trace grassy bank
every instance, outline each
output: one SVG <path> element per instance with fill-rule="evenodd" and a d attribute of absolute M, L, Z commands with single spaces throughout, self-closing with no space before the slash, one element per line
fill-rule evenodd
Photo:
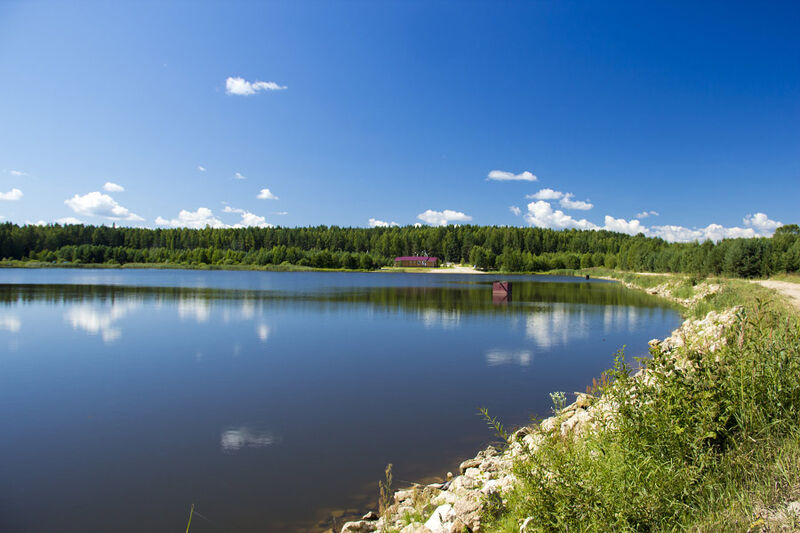
<path fill-rule="evenodd" d="M 36 261 L 2 260 L 0 264 L 0 268 L 29 268 L 33 269 L 50 268 L 89 269 L 148 269 L 171 270 L 210 270 L 243 271 L 292 272 L 310 272 L 314 271 L 325 272 L 372 272 L 376 270 L 358 269 L 340 269 L 318 268 L 286 263 L 275 265 L 268 265 L 232 264 L 228 265 L 222 264 L 191 264 L 169 263 L 127 263 L 123 264 L 113 263 L 89 263 L 71 262 L 57 263 Z"/>
<path fill-rule="evenodd" d="M 525 531 L 797 531 L 800 516 L 787 511 L 788 503 L 800 499 L 800 323 L 797 312 L 784 299 L 764 287 L 741 281 L 711 280 L 722 288 L 685 311 L 690 316 L 703 316 L 709 311 L 741 306 L 726 343 L 719 351 L 681 347 L 678 357 L 654 346 L 651 359 L 642 362 L 647 369 L 648 379 L 634 379 L 622 354 L 594 392 L 619 407 L 615 416 L 579 438 L 565 437 L 557 431 L 541 431 L 541 442 L 535 453 L 525 454 L 515 462 L 514 472 L 520 482 L 504 499 L 489 506 L 484 521 L 486 531 L 516 533 L 529 517 Z M 595 271 L 591 273 L 616 278 L 645 289 L 671 282 L 680 298 L 690 297 L 699 280 Z"/>

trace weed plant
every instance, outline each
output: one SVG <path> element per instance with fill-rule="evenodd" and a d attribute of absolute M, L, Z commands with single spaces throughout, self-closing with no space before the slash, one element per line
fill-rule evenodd
<path fill-rule="evenodd" d="M 521 457 L 514 466 L 519 482 L 501 508 L 492 505 L 486 516 L 486 531 L 518 533 L 522 519 L 534 517 L 525 531 L 759 531 L 770 520 L 768 510 L 800 494 L 800 322 L 781 302 L 763 301 L 761 288 L 746 284 L 726 284 L 722 291 L 706 301 L 697 313 L 743 303 L 724 347 L 714 352 L 682 348 L 678 354 L 665 354 L 657 347 L 652 349 L 650 358 L 638 362 L 647 369 L 648 379 L 635 379 L 621 351 L 613 368 L 593 384 L 616 409 L 614 415 L 577 439 L 562 436 L 558 430 L 543 432 L 538 452 Z"/>

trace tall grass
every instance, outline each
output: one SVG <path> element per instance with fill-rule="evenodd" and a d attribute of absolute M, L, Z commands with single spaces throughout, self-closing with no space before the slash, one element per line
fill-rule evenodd
<path fill-rule="evenodd" d="M 727 283 L 721 292 L 705 301 L 696 313 L 728 307 L 733 303 L 744 305 L 730 331 L 727 345 L 715 352 L 682 348 L 677 357 L 653 347 L 650 359 L 639 361 L 647 370 L 650 379 L 635 379 L 622 354 L 601 385 L 605 400 L 617 406 L 616 415 L 579 439 L 564 437 L 556 430 L 542 433 L 542 442 L 537 452 L 518 459 L 514 470 L 521 483 L 507 497 L 507 505 L 488 509 L 485 523 L 488 531 L 518 532 L 523 518 L 534 517 L 526 531 L 747 531 L 770 518 L 765 510 L 800 495 L 800 321 L 781 301 L 766 301 L 760 286 Z"/>

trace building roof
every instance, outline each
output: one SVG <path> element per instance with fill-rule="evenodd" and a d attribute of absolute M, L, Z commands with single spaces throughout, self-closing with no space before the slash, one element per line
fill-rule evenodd
<path fill-rule="evenodd" d="M 438 261 L 437 257 L 414 256 L 403 256 L 399 257 L 395 257 L 394 261 Z"/>

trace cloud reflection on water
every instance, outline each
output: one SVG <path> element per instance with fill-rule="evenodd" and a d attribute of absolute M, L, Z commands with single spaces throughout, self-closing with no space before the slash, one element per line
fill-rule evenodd
<path fill-rule="evenodd" d="M 243 426 L 228 429 L 222 432 L 220 439 L 220 445 L 223 452 L 230 453 L 234 453 L 246 447 L 251 448 L 261 448 L 273 445 L 279 442 L 279 438 L 270 432 L 264 431 L 259 431 L 243 425 Z"/>
<path fill-rule="evenodd" d="M 19 332 L 21 328 L 21 321 L 18 317 L 11 315 L 4 315 L 0 317 L 0 329 L 3 329 L 13 333 Z"/>
<path fill-rule="evenodd" d="M 521 366 L 528 366 L 531 362 L 533 358 L 533 353 L 529 350 L 512 350 L 494 349 L 487 352 L 485 356 L 487 365 L 490 366 L 495 366 L 509 364 L 517 364 Z"/>
<path fill-rule="evenodd" d="M 108 306 L 94 306 L 87 304 L 76 305 L 69 308 L 66 312 L 64 318 L 76 330 L 83 330 L 92 335 L 101 335 L 103 341 L 107 343 L 113 342 L 121 337 L 123 331 L 114 324 L 121 319 L 132 310 L 140 306 L 139 302 L 133 301 L 115 302 Z"/>

